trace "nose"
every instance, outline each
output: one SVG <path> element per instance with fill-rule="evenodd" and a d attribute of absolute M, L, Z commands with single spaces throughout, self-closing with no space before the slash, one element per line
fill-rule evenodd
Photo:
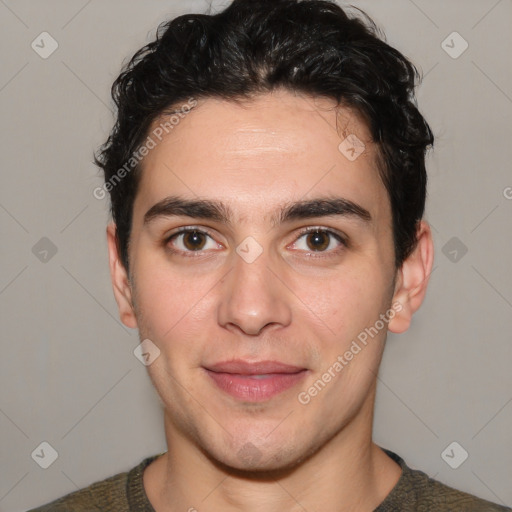
<path fill-rule="evenodd" d="M 271 269 L 268 256 L 264 252 L 256 260 L 249 263 L 237 254 L 233 253 L 233 266 L 222 284 L 220 301 L 218 307 L 218 324 L 231 331 L 238 330 L 247 335 L 257 336 L 265 329 L 284 327 L 290 324 L 292 316 L 289 293 L 281 281 L 276 278 L 276 269 L 274 264 Z"/>

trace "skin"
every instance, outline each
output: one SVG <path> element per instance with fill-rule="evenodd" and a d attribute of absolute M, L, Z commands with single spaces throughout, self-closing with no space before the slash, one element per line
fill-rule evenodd
<path fill-rule="evenodd" d="M 107 226 L 112 283 L 121 319 L 127 326 L 140 329 L 140 340 L 149 339 L 160 349 L 160 355 L 147 369 L 165 409 L 165 432 L 169 451 L 150 465 L 143 474 L 146 493 L 157 512 L 195 509 L 202 511 L 235 510 L 273 512 L 307 510 L 372 511 L 384 500 L 400 477 L 401 469 L 372 440 L 372 424 L 377 374 L 388 330 L 384 327 L 306 406 L 298 402 L 298 394 L 313 385 L 364 330 L 372 325 L 398 301 L 400 309 L 386 327 L 397 334 L 406 330 L 424 297 L 433 259 L 432 234 L 424 220 L 418 225 L 418 245 L 398 271 L 395 267 L 390 202 L 375 165 L 375 148 L 364 122 L 347 109 L 335 109 L 335 102 L 277 90 L 241 104 L 211 98 L 201 101 L 146 158 L 135 203 L 129 253 L 130 273 L 122 266 L 116 249 L 114 224 Z M 300 384 L 258 404 L 234 398 L 220 390 L 205 373 L 203 366 L 232 359 L 280 361 L 308 369 Z M 372 221 L 365 221 L 354 215 L 333 215 L 279 222 L 271 217 L 286 204 L 310 199 L 342 197 L 369 211 Z M 222 202 L 231 212 L 230 222 L 182 216 L 157 217 L 144 224 L 145 213 L 168 196 Z M 365 152 L 350 162 L 337 147 L 349 133 L 365 142 Z M 207 232 L 202 251 L 191 251 L 190 237 L 169 237 L 188 225 Z M 257 241 L 263 252 L 249 264 L 235 250 L 249 235 Z M 318 228 L 344 235 L 346 246 L 328 235 L 320 235 L 321 247 L 301 232 L 304 228 Z"/>

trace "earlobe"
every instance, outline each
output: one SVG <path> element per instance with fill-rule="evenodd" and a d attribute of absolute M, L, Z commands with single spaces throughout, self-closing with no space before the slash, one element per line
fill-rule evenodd
<path fill-rule="evenodd" d="M 413 314 L 418 310 L 424 300 L 430 275 L 432 270 L 433 260 L 433 244 L 430 226 L 424 221 L 419 222 L 417 232 L 417 244 L 414 250 L 404 262 L 398 272 L 393 299 L 392 303 L 398 302 L 400 306 L 396 310 L 397 312 L 395 316 L 389 323 L 388 327 L 391 332 L 397 333 L 401 333 L 407 330 L 411 323 Z"/>
<path fill-rule="evenodd" d="M 127 326 L 131 328 L 137 328 L 137 323 L 133 307 L 131 288 L 128 276 L 125 268 L 119 256 L 116 240 L 116 227 L 114 223 L 110 223 L 106 228 L 109 258 L 109 265 L 114 295 L 118 306 L 119 314 L 121 321 Z"/>

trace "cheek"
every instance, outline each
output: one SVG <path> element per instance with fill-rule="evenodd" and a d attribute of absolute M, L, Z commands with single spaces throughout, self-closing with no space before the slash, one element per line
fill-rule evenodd
<path fill-rule="evenodd" d="M 306 391 L 311 390 L 315 393 L 315 382 L 321 381 L 326 384 L 325 389 L 319 384 L 322 390 L 317 393 L 319 398 L 311 398 L 318 410 L 338 410 L 349 416 L 356 411 L 368 393 L 378 369 L 383 349 L 387 326 L 379 320 L 380 316 L 388 310 L 387 297 L 387 282 L 379 271 L 371 273 L 369 268 L 366 272 L 347 274 L 336 279 L 331 279 L 321 288 L 310 289 L 311 293 L 310 298 L 313 311 L 321 318 L 329 328 L 329 335 L 318 340 L 322 343 L 321 360 Z"/>
<path fill-rule="evenodd" d="M 190 332 L 190 336 L 204 324 L 205 317 L 211 316 L 212 300 L 211 291 L 215 284 L 213 277 L 203 276 L 199 278 L 179 272 L 171 272 L 167 266 L 155 261 L 147 262 L 140 261 L 134 272 L 136 279 L 135 293 L 136 313 L 138 318 L 141 334 L 165 342 L 169 339 L 177 340 L 176 333 Z"/>
<path fill-rule="evenodd" d="M 332 274 L 327 278 L 303 280 L 295 284 L 300 291 L 300 297 L 308 307 L 311 315 L 316 316 L 324 322 L 331 332 L 343 339 L 353 336 L 366 327 L 373 324 L 378 317 L 387 307 L 387 290 L 388 286 L 379 272 L 373 271 L 369 268 L 358 271 L 350 271 L 340 268 L 339 273 Z"/>

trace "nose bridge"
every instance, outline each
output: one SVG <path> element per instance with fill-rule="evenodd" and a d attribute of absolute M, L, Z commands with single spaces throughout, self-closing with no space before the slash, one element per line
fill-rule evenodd
<path fill-rule="evenodd" d="M 270 270 L 271 258 L 269 251 L 247 239 L 238 246 L 232 258 L 232 270 L 224 282 L 219 305 L 218 318 L 220 324 L 225 327 L 230 326 L 236 326 L 247 334 L 256 335 L 266 326 L 271 324 L 285 326 L 291 321 L 291 312 L 285 289 L 280 281 L 275 278 L 274 273 Z"/>
<path fill-rule="evenodd" d="M 246 259 L 238 253 L 233 259 L 233 278 L 235 287 L 232 291 L 242 299 L 249 298 L 256 293 L 256 295 L 261 294 L 262 297 L 272 290 L 268 279 L 271 274 L 269 269 L 270 259 L 268 253 L 263 254 L 263 253 L 252 259 Z"/>

